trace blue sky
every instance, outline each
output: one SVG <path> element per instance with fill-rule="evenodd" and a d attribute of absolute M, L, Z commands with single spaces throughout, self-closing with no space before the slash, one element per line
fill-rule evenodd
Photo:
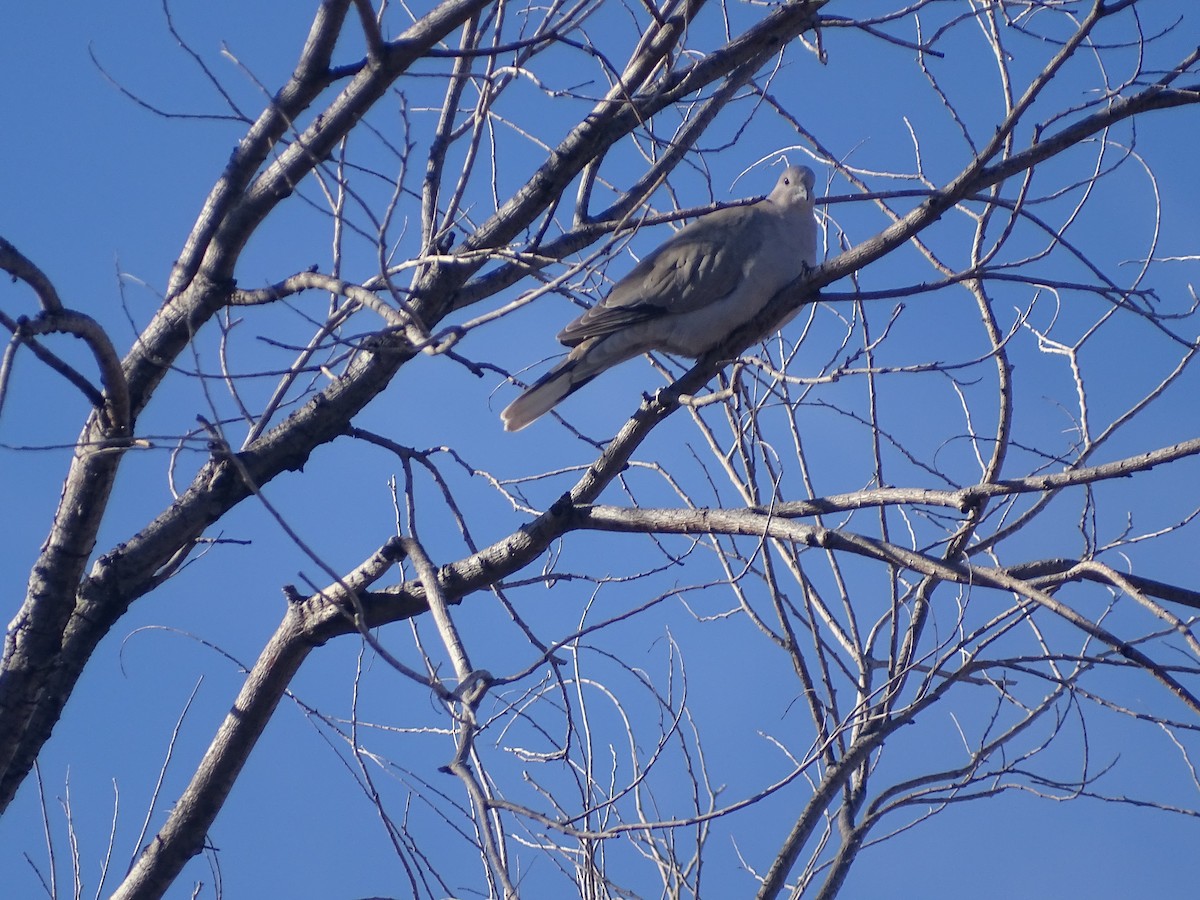
<path fill-rule="evenodd" d="M 243 126 L 213 119 L 165 120 L 121 95 L 88 56 L 151 105 L 198 116 L 224 112 L 218 97 L 171 37 L 158 10 L 136 2 L 30 5 L 10 11 L 0 42 L 0 82 L 8 124 L 0 145 L 0 233 L 51 276 L 65 302 L 99 319 L 123 351 L 155 309 L 173 260 Z M 123 870 L 178 717 L 194 691 L 153 821 L 160 824 L 241 683 L 235 659 L 250 664 L 283 612 L 282 584 L 324 579 L 257 506 L 246 504 L 221 523 L 222 533 L 254 546 L 221 548 L 135 607 L 100 647 L 40 762 L 63 877 L 66 829 L 57 798 L 69 793 L 90 895 L 107 838 L 116 784 L 121 806 L 115 867 Z M 1057 803 L 1015 794 L 957 807 L 864 853 L 843 896 L 977 896 L 1186 896 L 1194 882 L 1192 859 L 1200 825 L 1190 818 L 1089 802 Z M 349 897 L 405 894 L 385 833 L 321 729 L 293 704 L 277 715 L 212 831 L 228 896 Z M 652 617 L 610 629 L 603 647 L 617 647 L 660 688 L 680 669 L 667 638 L 682 644 L 699 722 L 709 729 L 712 762 L 731 791 L 749 787 L 758 767 L 780 763 L 753 732 L 788 733 L 795 700 L 755 689 L 788 677 L 786 660 L 761 654 L 744 620 L 702 627 L 675 598 Z M 825 35 L 830 67 L 794 50 L 772 86 L 795 114 L 836 153 L 865 168 L 911 165 L 906 115 L 926 141 L 928 173 L 943 180 L 964 164 L 963 147 L 937 110 L 914 100 L 917 83 L 904 50 L 832 30 Z M 363 425 L 418 447 L 452 445 L 506 478 L 587 463 L 590 450 L 548 426 L 503 436 L 495 414 L 514 394 L 497 376 L 480 380 L 442 359 L 418 359 L 364 415 Z M 20 357 L 0 424 L 0 595 L 10 618 L 46 530 L 86 405 L 27 355 Z M 268 496 L 333 566 L 349 569 L 395 528 L 386 482 L 397 466 L 380 452 L 345 455 L 337 445 L 268 487 Z M 308 5 L 279 3 L 178 5 L 175 24 L 252 116 L 263 99 L 254 78 L 272 90 L 287 76 L 306 32 Z M 105 549 L 139 528 L 171 499 L 165 473 L 173 440 L 209 407 L 196 379 L 184 381 L 147 410 L 138 433 L 156 436 L 157 449 L 128 460 L 99 543 Z M 1137 127 L 1136 148 L 1159 178 L 1163 219 L 1159 257 L 1196 255 L 1200 174 L 1191 157 L 1200 136 L 1195 110 L 1147 116 Z M 395 791 L 424 779 L 462 802 L 456 782 L 435 772 L 451 751 L 445 735 L 383 733 L 384 727 L 422 728 L 438 721 L 427 695 L 367 659 L 362 716 L 380 724 L 379 745 L 395 753 Z M 1085 732 L 1093 767 L 1123 761 L 1109 790 L 1197 808 L 1197 787 L 1167 737 L 1092 713 Z M 1174 350 L 1147 329 L 1132 327 L 1091 343 L 1084 357 L 1097 421 L 1112 417 L 1161 378 Z M 916 296 L 881 352 L 880 366 L 971 359 L 984 351 L 973 308 Z M 1147 252 L 1152 182 L 1132 161 L 1073 234 L 1117 273 Z M 764 193 L 775 178 L 765 161 L 778 148 L 804 163 L 797 136 L 766 115 L 739 130 L 745 102 L 714 128 L 705 146 L 729 139 L 711 183 L 718 199 Z M 296 202 L 268 223 L 244 256 L 238 282 L 252 287 L 329 259 L 329 233 L 321 214 Z M 1019 358 L 1024 433 L 1069 441 L 1071 376 L 1062 359 L 1037 353 L 1024 330 Z M 858 489 L 870 471 L 862 430 L 826 406 L 813 404 L 808 444 L 820 494 Z M 573 310 L 553 297 L 519 313 L 489 346 L 488 331 L 470 335 L 462 348 L 517 370 L 558 352 L 553 336 Z M 590 436 L 610 436 L 658 380 L 643 363 L 632 363 L 572 399 L 563 412 Z M 21 896 L 40 896 L 25 854 L 47 869 L 36 785 L 30 779 L 0 825 L 0 881 Z M 313 654 L 293 688 L 303 702 L 345 715 L 361 647 L 347 638 Z M 1170 473 L 1140 481 L 1125 501 L 1140 531 L 1176 522 L 1196 504 L 1197 466 L 1182 464 Z M 1136 433 L 1116 438 L 1105 459 L 1195 436 L 1194 379 L 1171 390 Z M 956 397 L 945 379 L 914 377 L 881 381 L 886 420 L 900 429 L 955 408 Z M 232 341 L 247 370 L 282 363 L 257 338 L 303 341 L 308 323 L 300 303 L 292 316 L 248 310 Z M 975 53 L 947 59 L 941 73 L 976 128 L 994 120 L 997 99 Z M 901 772 L 953 747 L 952 709 L 890 740 L 886 764 Z M 458 617 L 470 646 L 489 648 L 488 668 L 522 665 L 529 653 L 489 646 L 489 636 L 516 633 L 496 604 L 482 601 Z M 525 595 L 524 613 L 551 634 L 582 619 L 589 589 L 569 586 Z M 1033 304 L 1028 322 L 1067 341 L 1094 320 L 1095 310 L 1013 291 L 1004 308 Z M 1129 551 L 1152 577 L 1193 583 L 1192 542 L 1184 534 Z M 653 548 L 604 535 L 563 549 L 566 565 L 601 557 L 634 571 L 656 557 Z M 968 479 L 974 455 L 948 428 L 929 432 L 923 456 L 954 477 Z M 863 288 L 882 289 L 931 277 L 912 252 L 902 252 L 863 273 Z M 465 487 L 486 541 L 522 520 L 484 485 Z M 821 310 L 796 362 L 817 371 L 837 349 L 837 315 Z M 540 159 L 518 135 L 500 133 L 501 185 L 511 187 Z M 647 444 L 642 459 L 671 459 L 685 472 L 695 435 L 677 423 Z M 730 897 L 749 890 L 725 835 L 706 876 Z M 1060 530 L 1039 533 L 1032 555 L 1077 552 L 1076 509 L 1062 510 Z M 1194 260 L 1163 265 L 1154 285 L 1173 307 L 1184 307 Z M 854 242 L 882 227 L 882 216 L 850 203 L 829 211 Z M 796 795 L 771 798 L 760 819 L 770 848 L 795 814 Z M 431 514 L 422 537 L 445 560 L 461 547 L 447 521 Z M 672 492 L 651 473 L 637 469 L 628 476 L 640 501 L 670 504 Z M 1077 103 L 1086 73 L 1069 71 L 1047 102 Z M 571 479 L 559 477 L 527 487 L 534 506 L 549 504 Z M 1161 691 L 1147 680 L 1118 688 L 1133 703 L 1162 703 Z M 0 302 L 9 314 L 32 313 L 26 293 L 5 284 Z M 212 878 L 199 858 L 178 882 L 173 897 Z M 433 838 L 438 851 L 475 866 L 466 845 L 449 836 Z M 636 154 L 629 147 L 612 154 L 614 181 L 637 169 Z M 680 176 L 683 205 L 708 202 L 702 181 Z M 351 277 L 370 275 L 370 248 L 350 246 Z M 1054 766 L 1076 769 L 1082 739 L 1066 742 Z M 736 847 L 765 864 L 754 830 L 741 830 Z M 189 448 L 176 460 L 180 485 L 204 458 Z M 1162 59 L 1180 58 L 1189 34 L 1167 37 Z M 923 483 L 921 472 L 895 463 L 894 484 Z M 675 575 L 674 590 L 704 581 L 704 566 Z M 714 613 L 729 603 L 692 591 L 687 600 Z M 194 363 L 210 371 L 217 358 L 208 335 Z M 817 396 L 833 404 L 857 388 L 832 384 Z M 865 597 L 882 590 L 882 572 L 861 574 Z M 80 348 L 55 347 L 90 372 Z M 1060 163 L 1086 172 L 1087 151 Z M 637 587 L 604 595 L 636 603 Z M 609 274 L 623 273 L 629 258 L 617 255 Z M 956 219 L 939 224 L 951 247 Z M 270 390 L 266 382 L 246 385 L 250 397 Z M 855 60 L 855 79 L 841 76 L 846 58 Z M 833 180 L 830 193 L 850 193 L 845 181 Z M 366 158 L 388 158 L 364 140 Z M 416 127 L 433 115 L 413 108 Z M 1065 266 L 1054 277 L 1082 277 Z"/>

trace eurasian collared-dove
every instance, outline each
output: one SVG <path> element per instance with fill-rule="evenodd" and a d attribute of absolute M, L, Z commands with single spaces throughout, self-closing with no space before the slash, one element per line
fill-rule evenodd
<path fill-rule="evenodd" d="M 522 429 L 603 371 L 647 351 L 659 350 L 692 358 L 699 357 L 756 314 L 780 290 L 815 264 L 816 226 L 813 214 L 814 171 L 806 167 L 790 166 L 782 174 L 769 196 L 750 205 L 716 210 L 687 225 L 634 267 L 601 302 L 565 327 L 556 339 L 572 349 L 568 356 L 511 403 L 501 414 L 506 431 Z"/>

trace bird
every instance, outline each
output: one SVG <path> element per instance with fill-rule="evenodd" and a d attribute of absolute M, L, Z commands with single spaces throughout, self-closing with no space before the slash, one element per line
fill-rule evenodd
<path fill-rule="evenodd" d="M 678 231 L 619 280 L 604 299 L 567 325 L 556 338 L 571 351 L 503 410 L 501 417 L 506 431 L 520 431 L 607 369 L 646 352 L 658 350 L 695 359 L 703 355 L 741 325 L 753 318 L 777 292 L 811 269 L 816 259 L 817 229 L 814 213 L 815 172 L 806 166 L 788 166 L 769 195 L 750 204 L 722 208 L 703 215 Z"/>

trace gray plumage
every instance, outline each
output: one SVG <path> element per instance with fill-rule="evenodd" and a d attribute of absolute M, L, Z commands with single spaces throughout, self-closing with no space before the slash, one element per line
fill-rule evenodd
<path fill-rule="evenodd" d="M 687 225 L 634 267 L 602 301 L 566 326 L 556 339 L 572 349 L 566 358 L 512 402 L 500 415 L 507 431 L 521 430 L 606 369 L 653 349 L 697 359 L 757 313 L 779 291 L 814 265 L 816 256 L 816 224 L 813 213 L 814 172 L 806 167 L 788 166 L 768 197 L 749 205 L 716 210 Z"/>

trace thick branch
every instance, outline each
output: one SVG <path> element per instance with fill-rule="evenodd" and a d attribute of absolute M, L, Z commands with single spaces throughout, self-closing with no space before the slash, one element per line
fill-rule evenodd
<path fill-rule="evenodd" d="M 111 491 L 120 455 L 94 453 L 104 436 L 96 415 L 86 424 L 45 551 L 33 568 L 26 600 L 7 637 L 0 686 L 0 810 L 6 807 L 53 727 L 92 648 L 135 598 L 155 584 L 155 573 L 250 491 L 227 464 L 217 460 L 204 469 L 185 496 L 119 551 L 99 561 L 87 582 L 80 581 Z M 207 202 L 172 276 L 169 299 L 140 337 L 125 363 L 131 419 L 135 419 L 175 359 L 199 329 L 231 296 L 233 264 L 251 231 L 295 186 L 289 179 L 316 166 L 321 159 L 303 150 L 303 165 L 286 152 L 257 182 L 245 202 L 238 201 L 247 183 L 294 119 L 327 86 L 328 60 L 349 4 L 344 0 L 327 0 L 318 12 L 295 74 L 244 138 Z M 344 430 L 345 423 L 386 385 L 404 359 L 399 355 L 361 355 L 355 370 L 331 386 L 323 397 L 333 402 L 326 410 L 313 402 L 263 438 L 249 454 L 247 470 L 261 485 L 288 468 L 299 468 L 312 450 Z M 485 0 L 444 3 L 394 43 L 385 63 L 365 70 L 311 127 L 302 145 L 318 150 L 334 146 L 421 52 L 441 39 Z"/>
<path fill-rule="evenodd" d="M 161 830 L 149 843 L 129 874 L 112 896 L 116 900 L 149 900 L 162 897 L 187 862 L 202 851 L 205 837 L 253 748 L 273 714 L 288 685 L 313 647 L 300 628 L 300 616 L 290 608 L 288 615 L 266 646 L 246 679 L 238 696 L 187 787 Z"/>

